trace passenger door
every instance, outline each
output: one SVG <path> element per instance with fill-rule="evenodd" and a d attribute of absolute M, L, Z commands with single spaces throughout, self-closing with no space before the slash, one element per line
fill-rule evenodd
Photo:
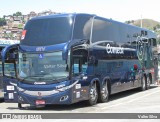
<path fill-rule="evenodd" d="M 8 46 L 2 50 L 2 66 L 3 80 L 4 96 L 5 103 L 6 102 L 13 102 L 13 103 L 18 101 L 17 84 L 17 67 L 18 51 L 18 45 L 10 45 L 12 46 Z"/>

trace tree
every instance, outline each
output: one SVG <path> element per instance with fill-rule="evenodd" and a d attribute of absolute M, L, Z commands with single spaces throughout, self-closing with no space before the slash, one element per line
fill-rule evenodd
<path fill-rule="evenodd" d="M 131 19 L 131 23 L 134 23 L 136 21 L 132 20 Z"/>
<path fill-rule="evenodd" d="M 15 13 L 14 12 L 13 16 L 22 16 L 22 12 L 19 12 L 19 11 Z"/>
<path fill-rule="evenodd" d="M 132 24 L 136 21 L 132 20 L 129 20 L 124 22 L 127 24 Z"/>
<path fill-rule="evenodd" d="M 2 26 L 6 25 L 6 21 L 5 18 L 0 18 L 0 26 Z"/>
<path fill-rule="evenodd" d="M 160 44 L 160 37 L 157 38 L 157 43 Z"/>
<path fill-rule="evenodd" d="M 127 24 L 130 24 L 132 22 L 129 20 L 124 22 Z"/>

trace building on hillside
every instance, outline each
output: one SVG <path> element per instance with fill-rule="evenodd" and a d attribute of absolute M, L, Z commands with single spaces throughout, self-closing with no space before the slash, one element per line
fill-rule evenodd
<path fill-rule="evenodd" d="M 50 11 L 52 10 L 48 10 L 46 11 L 42 11 L 44 12 L 37 13 L 33 11 L 30 12 L 30 13 L 26 15 L 16 16 L 10 15 L 4 16 L 4 17 L 6 21 L 6 25 L 2 27 L 2 29 L 0 31 L 0 38 L 9 39 L 19 40 L 21 36 L 21 33 L 26 22 L 30 19 L 37 16 L 42 16 L 52 14 L 58 14 L 55 12 Z"/>

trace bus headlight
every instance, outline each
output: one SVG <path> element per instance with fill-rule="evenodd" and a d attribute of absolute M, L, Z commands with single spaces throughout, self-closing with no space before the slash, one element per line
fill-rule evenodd
<path fill-rule="evenodd" d="M 19 87 L 17 87 L 18 91 L 22 92 L 26 91 L 25 90 Z"/>

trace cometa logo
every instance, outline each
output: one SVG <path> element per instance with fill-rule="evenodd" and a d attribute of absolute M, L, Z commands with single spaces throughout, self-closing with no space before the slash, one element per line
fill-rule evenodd
<path fill-rule="evenodd" d="M 124 54 L 124 48 L 122 47 L 111 47 L 110 44 L 107 44 L 106 46 L 106 50 L 108 54 Z"/>
<path fill-rule="evenodd" d="M 34 82 L 35 85 L 44 84 L 46 84 L 46 82 Z"/>

